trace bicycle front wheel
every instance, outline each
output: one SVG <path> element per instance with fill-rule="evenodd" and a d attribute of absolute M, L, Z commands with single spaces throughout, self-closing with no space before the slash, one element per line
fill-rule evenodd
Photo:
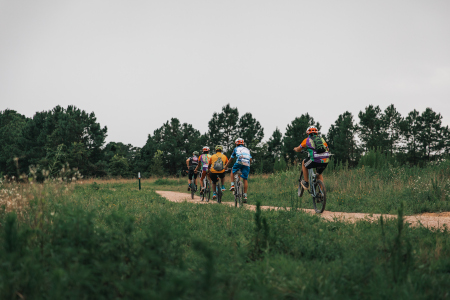
<path fill-rule="evenodd" d="M 315 190 L 315 196 L 313 196 L 313 202 L 314 208 L 316 213 L 321 213 L 325 210 L 326 202 L 326 192 L 325 187 L 322 181 L 321 180 L 317 180 L 314 186 Z"/>
<path fill-rule="evenodd" d="M 304 190 L 303 185 L 302 187 L 301 182 L 303 178 L 303 171 L 301 171 L 301 172 L 298 184 L 298 197 L 302 197 Z"/>

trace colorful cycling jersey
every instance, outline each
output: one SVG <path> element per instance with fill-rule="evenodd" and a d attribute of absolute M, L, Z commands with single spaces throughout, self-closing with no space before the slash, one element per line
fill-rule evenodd
<path fill-rule="evenodd" d="M 202 170 L 203 171 L 208 171 L 208 163 L 211 156 L 210 154 L 203 154 L 199 157 L 199 161 L 200 167 Z"/>
<path fill-rule="evenodd" d="M 315 149 L 314 140 L 309 137 L 305 138 L 299 146 L 299 147 L 303 149 L 306 149 L 311 160 L 317 163 L 328 163 L 329 161 L 330 154 L 328 150 L 328 146 L 324 139 L 322 137 L 322 142 L 327 149 L 327 151 L 323 153 L 317 153 Z"/>
<path fill-rule="evenodd" d="M 239 146 L 235 148 L 230 158 L 230 159 L 236 157 L 237 157 L 236 164 L 238 164 L 246 166 L 250 166 L 250 160 L 252 157 L 250 154 L 250 150 L 245 147 L 241 145 L 239 145 Z"/>

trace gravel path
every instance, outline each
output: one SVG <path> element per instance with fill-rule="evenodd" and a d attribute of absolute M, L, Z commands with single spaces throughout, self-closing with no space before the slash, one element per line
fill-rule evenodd
<path fill-rule="evenodd" d="M 405 221 L 414 226 L 419 226 L 421 223 L 424 227 L 441 228 L 445 226 L 450 229 L 450 212 L 445 212 L 441 213 L 426 213 L 418 215 L 408 216 L 404 217 Z M 359 220 L 364 220 L 377 221 L 382 214 L 353 213 L 336 212 L 324 211 L 320 216 L 327 220 L 336 221 L 355 222 Z M 217 204 L 217 202 L 212 200 L 209 202 L 200 201 L 202 200 L 196 194 L 192 200 L 190 194 L 170 191 L 155 191 L 160 195 L 170 201 L 175 202 L 185 202 L 201 204 Z M 286 209 L 282 207 L 268 206 L 261 206 L 261 209 L 266 210 L 271 210 Z M 256 205 L 245 205 L 246 208 L 252 210 L 256 210 Z M 314 209 L 301 209 L 304 211 L 311 214 L 315 214 Z M 396 215 L 392 215 L 384 214 L 383 217 L 388 218 L 396 218 Z M 234 202 L 221 202 L 224 205 L 234 206 Z"/>

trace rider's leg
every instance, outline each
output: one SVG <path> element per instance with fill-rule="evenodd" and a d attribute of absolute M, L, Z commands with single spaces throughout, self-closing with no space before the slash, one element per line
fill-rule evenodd
<path fill-rule="evenodd" d="M 302 162 L 302 166 L 303 176 L 305 181 L 308 182 L 309 178 L 308 177 L 308 170 L 305 166 L 305 164 L 303 160 Z"/>
<path fill-rule="evenodd" d="M 324 179 L 322 175 L 323 174 L 317 174 L 317 179 L 322 181 L 324 184 Z"/>
<path fill-rule="evenodd" d="M 206 171 L 202 171 L 202 175 L 200 180 L 201 188 L 203 189 L 204 188 L 203 183 L 204 179 L 206 175 Z"/>
<path fill-rule="evenodd" d="M 244 186 L 244 192 L 246 195 L 248 188 L 248 180 L 244 179 L 243 178 Z"/>

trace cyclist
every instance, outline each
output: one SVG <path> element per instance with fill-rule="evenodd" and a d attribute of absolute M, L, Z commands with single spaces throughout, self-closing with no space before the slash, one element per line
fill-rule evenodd
<path fill-rule="evenodd" d="M 209 153 L 210 148 L 206 146 L 204 146 L 202 150 L 204 152 L 203 153 L 199 158 L 199 163 L 195 169 L 195 172 L 200 168 L 202 172 L 201 173 L 201 177 L 200 181 L 201 185 L 201 189 L 200 193 L 202 194 L 205 187 L 203 185 L 203 181 L 207 174 L 208 170 L 208 163 L 209 159 L 211 156 Z"/>
<path fill-rule="evenodd" d="M 302 168 L 304 180 L 300 181 L 303 188 L 307 190 L 309 188 L 308 175 L 308 169 L 315 168 L 317 173 L 317 179 L 324 181 L 322 174 L 326 168 L 328 164 L 330 155 L 328 146 L 324 139 L 318 135 L 318 129 L 314 126 L 310 126 L 306 131 L 307 136 L 302 142 L 299 146 L 294 148 L 294 151 L 299 152 L 305 149 L 308 153 L 308 158 L 305 158 L 302 162 Z"/>
<path fill-rule="evenodd" d="M 192 176 L 193 178 L 194 176 L 195 191 L 197 188 L 197 172 L 194 172 L 198 164 L 198 156 L 199 152 L 198 151 L 194 151 L 193 154 L 193 156 L 188 158 L 186 161 L 187 166 L 189 171 L 188 172 L 188 183 L 189 181 L 188 187 L 188 191 L 190 191 L 191 187 Z"/>
<path fill-rule="evenodd" d="M 230 159 L 225 168 L 226 169 L 230 163 L 232 159 L 236 157 L 236 161 L 232 168 L 231 177 L 231 184 L 230 191 L 234 190 L 234 175 L 239 169 L 241 172 L 241 178 L 243 178 L 244 184 L 244 203 L 247 203 L 248 178 L 250 170 L 250 164 L 252 161 L 252 157 L 250 154 L 250 150 L 244 146 L 244 141 L 241 137 L 235 140 L 236 147 L 233 151 L 232 156 L 231 154 Z"/>
<path fill-rule="evenodd" d="M 216 153 L 210 157 L 209 162 L 208 169 L 210 172 L 210 176 L 212 183 L 212 190 L 214 191 L 213 195 L 213 199 L 216 199 L 217 196 L 216 191 L 216 185 L 219 177 L 221 180 L 221 188 L 223 192 L 225 189 L 224 183 L 225 179 L 225 172 L 226 168 L 223 166 L 227 166 L 228 161 L 227 157 L 222 153 L 223 149 L 223 145 L 218 145 L 215 147 Z"/>

